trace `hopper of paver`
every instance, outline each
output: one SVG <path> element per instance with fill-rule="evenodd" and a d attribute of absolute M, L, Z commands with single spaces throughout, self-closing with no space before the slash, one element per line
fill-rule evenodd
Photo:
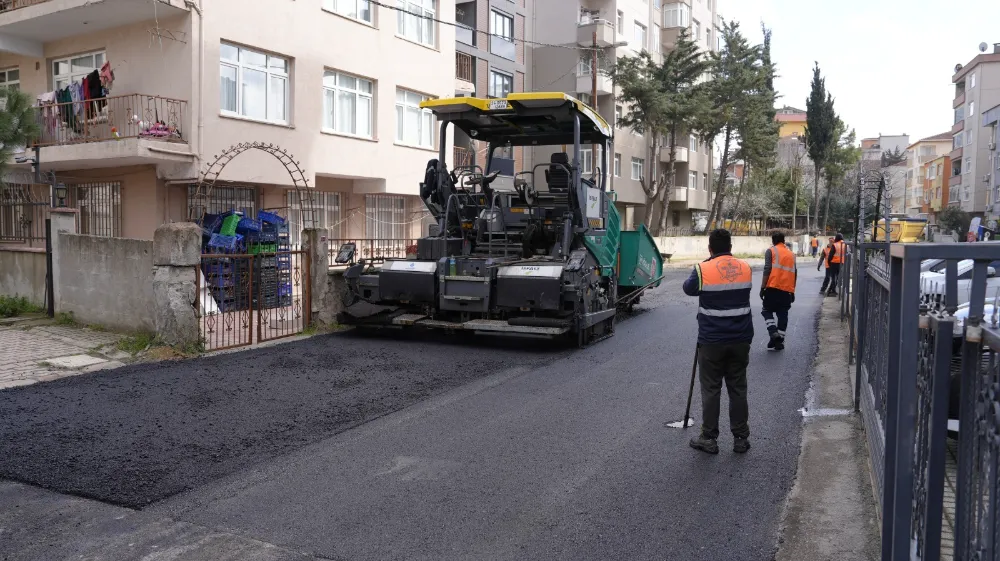
<path fill-rule="evenodd" d="M 636 231 L 620 231 L 620 247 L 618 257 L 618 295 L 620 304 L 630 309 L 638 302 L 644 289 L 659 286 L 663 271 L 663 258 L 652 235 L 644 225 L 640 225 Z"/>

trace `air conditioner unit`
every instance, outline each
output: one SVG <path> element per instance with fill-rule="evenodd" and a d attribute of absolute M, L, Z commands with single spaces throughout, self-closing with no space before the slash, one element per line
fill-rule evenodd
<path fill-rule="evenodd" d="M 997 146 L 995 141 L 991 141 L 989 142 L 988 143 L 988 149 L 992 151 L 992 150 L 996 150 L 996 146 Z"/>

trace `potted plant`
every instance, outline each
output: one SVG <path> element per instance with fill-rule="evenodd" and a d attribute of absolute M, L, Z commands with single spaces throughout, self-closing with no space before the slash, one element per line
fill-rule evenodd
<path fill-rule="evenodd" d="M 411 244 L 406 247 L 406 257 L 409 259 L 413 259 L 417 258 L 417 244 Z"/>

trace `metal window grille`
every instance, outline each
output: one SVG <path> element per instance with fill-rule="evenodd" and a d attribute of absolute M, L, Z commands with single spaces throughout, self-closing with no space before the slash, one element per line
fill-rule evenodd
<path fill-rule="evenodd" d="M 34 188 L 28 184 L 0 184 L 0 242 L 29 243 L 44 239 L 44 221 L 48 211 L 49 205 L 46 194 L 42 191 L 43 186 L 38 186 Z"/>
<path fill-rule="evenodd" d="M 370 239 L 400 239 L 408 237 L 407 233 L 406 214 L 405 209 L 406 205 L 405 198 L 401 196 L 379 195 L 366 195 L 365 199 L 366 227 L 366 237 Z"/>
<path fill-rule="evenodd" d="M 331 192 L 312 192 L 317 223 L 315 227 L 327 229 L 329 239 L 344 239 L 346 226 L 343 222 L 344 218 L 341 193 Z M 296 190 L 288 190 L 287 197 L 289 212 L 290 236 L 292 244 L 297 246 L 301 244 L 301 231 L 303 227 L 302 207 L 300 195 Z"/>
<path fill-rule="evenodd" d="M 204 212 L 212 214 L 218 214 L 232 210 L 241 211 L 248 216 L 256 216 L 257 208 L 257 188 L 249 186 L 213 186 L 206 202 Z M 188 189 L 188 202 L 189 212 L 195 205 L 196 185 L 190 185 Z"/>
<path fill-rule="evenodd" d="M 80 233 L 90 235 L 104 237 L 120 237 L 122 224 L 121 182 L 96 182 L 75 185 L 73 189 L 73 206 L 79 210 Z"/>

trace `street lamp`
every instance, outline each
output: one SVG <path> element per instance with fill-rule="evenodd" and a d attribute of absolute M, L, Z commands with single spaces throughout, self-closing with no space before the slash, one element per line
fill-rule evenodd
<path fill-rule="evenodd" d="M 65 202 L 66 198 L 67 189 L 64 183 L 58 183 L 55 187 L 55 192 L 57 200 L 57 206 L 61 208 L 66 206 Z"/>

